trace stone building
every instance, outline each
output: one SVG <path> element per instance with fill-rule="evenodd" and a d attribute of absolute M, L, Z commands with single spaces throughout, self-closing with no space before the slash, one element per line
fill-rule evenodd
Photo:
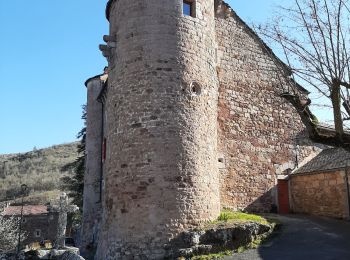
<path fill-rule="evenodd" d="M 265 44 L 237 15 L 227 4 L 220 0 L 134 0 L 109 0 L 106 12 L 110 25 L 109 35 L 103 37 L 107 44 L 99 46 L 109 63 L 105 74 L 90 78 L 86 83 L 88 95 L 86 152 L 87 156 L 84 197 L 83 238 L 82 251 L 97 245 L 96 259 L 161 259 L 172 254 L 172 242 L 183 231 L 197 226 L 206 221 L 215 219 L 223 207 L 241 210 L 268 212 L 278 207 L 276 188 L 278 178 L 293 170 L 302 159 L 316 151 L 309 140 L 299 113 L 288 100 L 292 97 L 299 100 L 307 100 L 307 91 L 291 80 L 289 68 L 280 61 Z"/>
<path fill-rule="evenodd" d="M 20 243 L 24 246 L 28 245 L 35 242 L 40 242 L 44 240 L 50 240 L 51 242 L 55 241 L 57 235 L 57 231 L 58 219 L 59 213 L 55 211 L 51 211 L 47 206 L 43 205 L 27 205 L 23 206 L 22 229 L 27 234 L 27 238 Z M 7 217 L 16 217 L 20 218 L 22 206 L 7 206 L 1 214 L 1 215 Z"/>
<path fill-rule="evenodd" d="M 291 205 L 292 212 L 332 217 L 339 218 L 350 219 L 350 169 L 350 153 L 342 148 L 325 149 L 314 158 L 303 166 L 296 170 L 293 174 L 289 176 Z"/>

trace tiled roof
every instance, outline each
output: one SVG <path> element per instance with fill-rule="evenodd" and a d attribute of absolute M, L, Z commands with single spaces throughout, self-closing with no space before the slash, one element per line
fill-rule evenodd
<path fill-rule="evenodd" d="M 23 215 L 36 215 L 47 214 L 48 212 L 47 206 L 41 205 L 30 205 L 26 206 L 23 206 Z M 21 206 L 10 206 L 6 208 L 5 208 L 3 212 L 0 214 L 5 216 L 20 215 L 21 213 Z"/>
<path fill-rule="evenodd" d="M 301 174 L 306 173 L 326 171 L 345 168 L 347 165 L 350 166 L 350 152 L 349 152 L 342 148 L 334 148 L 332 149 L 328 149 L 324 150 L 314 158 L 304 165 L 295 171 L 294 172 L 293 174 Z"/>

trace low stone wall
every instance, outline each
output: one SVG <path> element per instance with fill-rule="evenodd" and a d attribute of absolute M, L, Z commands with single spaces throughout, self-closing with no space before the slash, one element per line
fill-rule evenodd
<path fill-rule="evenodd" d="M 168 246 L 173 250 L 169 250 L 168 259 L 176 259 L 180 257 L 189 258 L 198 255 L 204 255 L 214 253 L 216 253 L 227 250 L 235 250 L 241 247 L 246 247 L 256 240 L 265 238 L 271 234 L 275 226 L 274 224 L 263 224 L 255 222 L 243 222 L 245 223 L 215 224 L 201 230 L 196 230 L 184 232 Z"/>
<path fill-rule="evenodd" d="M 23 250 L 18 256 L 14 253 L 1 253 L 0 251 L 0 260 L 29 260 L 27 259 L 36 260 L 44 259 L 61 260 L 84 260 L 84 258 L 79 255 L 79 249 L 74 247 L 67 247 L 67 248 L 59 250 L 51 249 L 53 250 L 33 250 L 25 252 Z"/>
<path fill-rule="evenodd" d="M 339 218 L 349 218 L 347 191 L 345 180 L 345 170 L 338 170 L 336 171 L 291 175 L 290 182 L 291 206 L 294 213 L 304 213 L 314 215 L 325 216 Z"/>

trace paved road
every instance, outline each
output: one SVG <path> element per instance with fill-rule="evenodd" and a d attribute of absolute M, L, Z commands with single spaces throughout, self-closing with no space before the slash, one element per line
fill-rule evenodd
<path fill-rule="evenodd" d="M 276 235 L 259 248 L 254 250 L 248 250 L 240 254 L 224 258 L 227 260 L 310 260 L 350 260 L 350 222 L 325 218 L 293 215 L 277 217 L 282 223 L 282 227 Z"/>

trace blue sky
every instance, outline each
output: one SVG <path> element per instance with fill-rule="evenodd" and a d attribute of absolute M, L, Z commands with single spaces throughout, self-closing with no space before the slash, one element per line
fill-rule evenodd
<path fill-rule="evenodd" d="M 81 113 L 81 105 L 85 103 L 86 97 L 84 80 L 101 72 L 106 63 L 99 51 L 98 46 L 102 41 L 102 36 L 108 33 L 108 24 L 104 17 L 106 0 L 34 0 L 30 1 L 22 0 L 0 0 L 0 120 L 0 153 L 14 153 L 32 150 L 34 146 L 38 148 L 74 141 L 77 133 L 82 128 Z M 272 15 L 272 5 L 282 2 L 275 0 L 232 0 L 227 1 L 246 22 L 262 22 Z"/>

